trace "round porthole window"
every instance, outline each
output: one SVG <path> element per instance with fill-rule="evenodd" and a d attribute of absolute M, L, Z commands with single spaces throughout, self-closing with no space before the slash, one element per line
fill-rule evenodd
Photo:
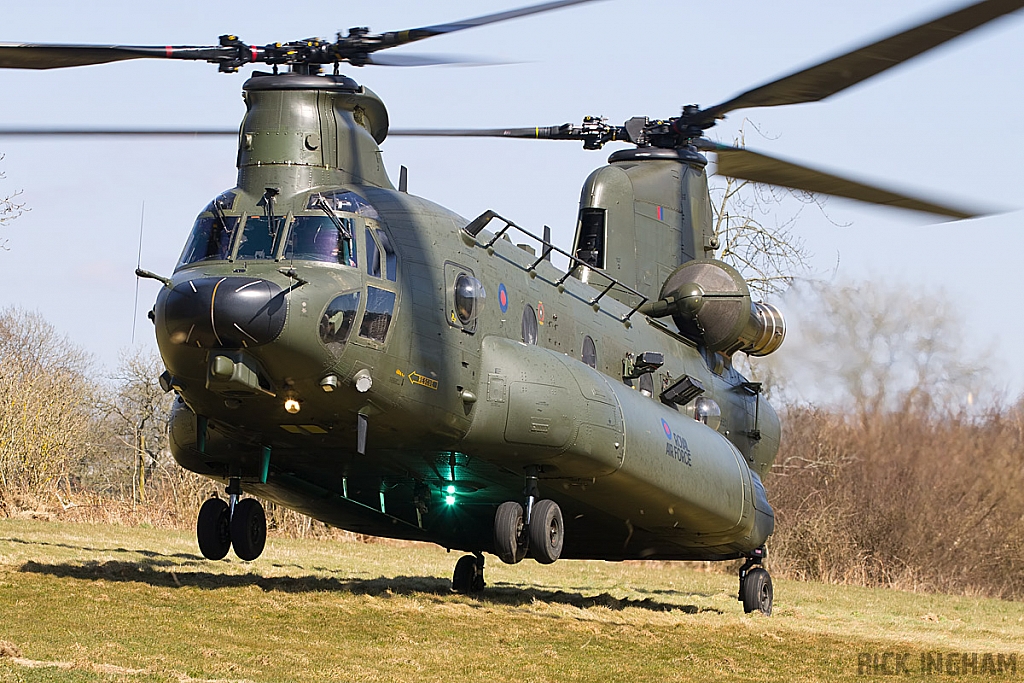
<path fill-rule="evenodd" d="M 456 315 L 463 325 L 471 324 L 477 317 L 481 301 L 486 295 L 483 284 L 476 278 L 465 273 L 461 273 L 456 279 L 455 284 L 454 299 Z"/>
<path fill-rule="evenodd" d="M 524 343 L 535 345 L 538 340 L 538 321 L 536 313 L 531 305 L 527 305 L 524 310 L 522 321 L 522 339 Z"/>

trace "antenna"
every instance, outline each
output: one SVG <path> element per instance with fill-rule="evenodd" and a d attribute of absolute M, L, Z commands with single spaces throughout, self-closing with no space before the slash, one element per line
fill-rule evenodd
<path fill-rule="evenodd" d="M 141 278 L 136 273 L 135 299 L 133 309 L 132 331 L 131 344 L 134 347 L 135 339 L 135 334 L 138 309 L 139 291 L 140 282 Z M 143 233 L 145 209 L 145 203 L 143 200 L 141 210 L 139 236 L 139 241 L 137 265 L 137 272 L 141 267 L 141 257 L 143 241 Z"/>

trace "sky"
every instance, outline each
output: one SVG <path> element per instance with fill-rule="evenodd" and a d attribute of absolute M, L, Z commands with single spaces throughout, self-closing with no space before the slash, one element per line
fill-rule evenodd
<path fill-rule="evenodd" d="M 1024 15 L 1019 12 L 820 103 L 733 112 L 710 136 L 730 143 L 746 116 L 764 136 L 748 133 L 747 145 L 774 155 L 943 200 L 990 207 L 1002 213 L 979 219 L 938 224 L 928 217 L 832 199 L 825 214 L 804 210 L 794 229 L 813 255 L 812 277 L 877 282 L 884 286 L 948 296 L 974 354 L 996 369 L 995 387 L 1014 395 L 1024 390 L 1024 360 L 1017 351 L 1024 324 L 1015 304 L 1024 203 L 1024 128 L 1020 124 L 1024 83 Z M 431 39 L 400 50 L 420 54 L 460 54 L 506 63 L 487 67 L 342 68 L 384 98 L 394 127 L 503 127 L 579 123 L 585 115 L 604 116 L 617 125 L 634 116 L 671 117 L 685 104 L 713 105 L 754 86 L 957 8 L 964 2 L 919 0 L 825 3 L 815 0 L 717 2 L 605 0 Z M 0 139 L 0 196 L 19 190 L 29 211 L 0 232 L 0 307 L 14 305 L 37 311 L 112 372 L 122 350 L 156 345 L 146 316 L 160 284 L 142 280 L 138 308 L 134 308 L 140 224 L 143 230 L 141 267 L 166 275 L 174 266 L 196 214 L 219 192 L 235 185 L 235 140 Z M 4 7 L 0 41 L 154 45 L 213 44 L 226 32 L 256 44 L 332 35 L 356 25 L 383 32 L 452 21 L 529 4 L 527 0 L 381 1 L 243 3 L 38 0 Z M 48 71 L 0 70 L 0 127 L 237 127 L 244 110 L 240 94 L 247 72 L 226 76 L 207 63 L 138 61 Z M 409 189 L 470 218 L 490 208 L 530 229 L 551 225 L 555 241 L 567 249 L 572 242 L 581 184 L 618 146 L 587 152 L 576 142 L 390 138 L 382 146 L 389 173 L 396 182 L 400 165 L 410 168 Z"/>

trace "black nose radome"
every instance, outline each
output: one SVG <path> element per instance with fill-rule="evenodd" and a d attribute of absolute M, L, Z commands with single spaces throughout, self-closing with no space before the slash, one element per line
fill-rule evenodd
<path fill-rule="evenodd" d="M 281 333 L 286 319 L 286 297 L 281 287 L 266 280 L 241 277 L 207 277 L 193 279 L 177 285 L 167 294 L 164 304 L 163 317 L 166 331 L 172 343 L 207 348 L 247 348 L 271 342 Z"/>

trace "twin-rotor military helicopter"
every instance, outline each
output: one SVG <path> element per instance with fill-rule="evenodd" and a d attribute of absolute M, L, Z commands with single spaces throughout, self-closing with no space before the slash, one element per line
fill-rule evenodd
<path fill-rule="evenodd" d="M 470 220 L 391 184 L 378 146 L 389 133 L 387 110 L 375 93 L 339 72 L 339 65 L 425 64 L 429 59 L 381 54 L 383 50 L 435 36 L 590 1 L 562 0 L 458 22 L 378 35 L 360 27 L 333 42 L 315 39 L 256 47 L 229 35 L 211 47 L 0 44 L 0 68 L 50 69 L 142 58 L 204 60 L 229 73 L 249 64 L 269 64 L 273 73 L 254 72 L 243 86 L 247 111 L 238 134 L 237 186 L 218 195 L 199 215 L 171 277 L 138 271 L 164 283 L 151 314 L 166 371 L 159 381 L 177 395 L 171 425 L 171 452 L 183 467 L 226 484 L 227 500 L 211 497 L 198 511 L 197 540 L 205 557 L 255 559 L 263 552 L 267 523 L 258 496 L 344 529 L 371 535 L 426 541 L 469 552 L 455 566 L 452 589 L 467 593 L 483 590 L 484 551 L 508 563 L 565 559 L 744 560 L 738 598 L 746 611 L 772 611 L 772 583 L 762 564 L 775 517 L 762 484 L 779 447 L 780 424 L 775 411 L 731 363 L 733 354 L 767 355 L 781 346 L 786 326 L 776 307 L 754 301 L 740 272 L 717 259 L 704 154 L 714 153 L 722 175 L 956 218 L 974 215 L 707 139 L 703 133 L 728 113 L 744 108 L 819 101 L 1022 6 L 1024 0 L 986 0 L 705 108 L 691 106 L 669 119 L 632 118 L 619 127 L 589 116 L 580 125 L 490 130 L 407 130 L 390 134 L 487 136 L 579 140 L 590 150 L 613 141 L 629 142 L 583 185 L 574 247 L 568 252 L 490 210 Z M 144 131 L 0 131 L 6 134 L 130 134 Z M 565 271 L 551 264 L 552 252 L 569 261 Z"/>

